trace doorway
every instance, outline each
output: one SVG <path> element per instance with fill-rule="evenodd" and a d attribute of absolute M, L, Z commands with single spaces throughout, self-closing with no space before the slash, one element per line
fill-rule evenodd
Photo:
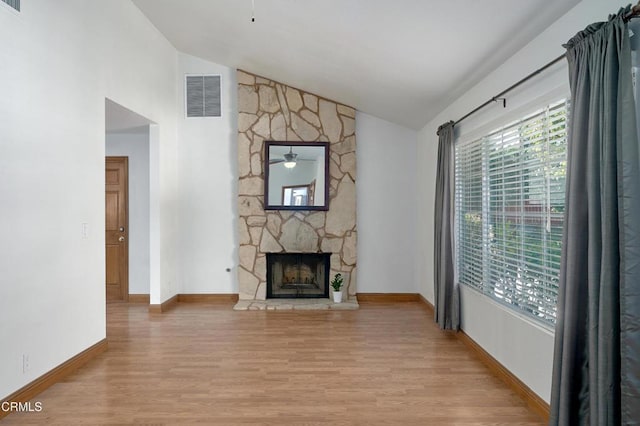
<path fill-rule="evenodd" d="M 106 272 L 105 276 L 106 298 L 107 302 L 119 301 L 126 302 L 129 298 L 129 270 L 128 207 L 128 157 L 106 157 L 105 162 L 105 252 Z"/>
<path fill-rule="evenodd" d="M 154 255 L 159 248 L 157 242 L 151 236 L 158 232 L 155 226 L 157 211 L 154 207 L 157 197 L 151 189 L 156 180 L 157 166 L 155 155 L 157 142 L 157 126 L 146 118 L 106 98 L 105 105 L 105 280 L 107 301 L 123 301 L 149 303 L 154 292 L 153 277 L 159 275 L 156 270 L 159 266 L 159 262 L 153 262 Z M 121 179 L 126 181 L 124 191 L 126 198 L 115 195 L 118 189 L 112 186 L 120 172 L 115 163 L 126 158 L 126 178 Z M 126 207 L 126 214 L 116 213 L 116 205 Z"/>

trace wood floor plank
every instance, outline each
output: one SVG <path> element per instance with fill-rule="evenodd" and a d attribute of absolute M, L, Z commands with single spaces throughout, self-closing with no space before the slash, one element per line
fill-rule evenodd
<path fill-rule="evenodd" d="M 181 304 L 161 316 L 148 313 L 146 306 L 133 304 L 109 304 L 107 327 L 109 350 L 66 379 L 36 397 L 43 405 L 42 412 L 14 413 L 3 419 L 2 424 L 186 424 L 193 423 L 235 425 L 543 425 L 542 421 L 515 393 L 487 370 L 471 351 L 453 335 L 441 332 L 433 323 L 430 313 L 417 302 L 382 304 L 363 304 L 358 311 L 233 311 L 232 306 L 195 303 Z"/>

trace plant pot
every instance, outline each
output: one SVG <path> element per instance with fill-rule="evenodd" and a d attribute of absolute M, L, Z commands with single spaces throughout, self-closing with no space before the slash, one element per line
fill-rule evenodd
<path fill-rule="evenodd" d="M 333 293 L 333 297 L 334 303 L 341 303 L 342 301 L 342 291 L 334 291 Z"/>

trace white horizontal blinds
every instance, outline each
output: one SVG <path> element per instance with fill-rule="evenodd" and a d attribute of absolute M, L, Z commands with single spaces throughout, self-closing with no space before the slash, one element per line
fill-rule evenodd
<path fill-rule="evenodd" d="M 560 102 L 480 139 L 456 146 L 456 197 L 458 273 L 460 282 L 475 288 L 496 299 L 540 320 L 553 323 L 555 319 L 563 219 L 566 158 L 566 102 Z"/>
<path fill-rule="evenodd" d="M 483 279 L 483 229 L 484 220 L 483 209 L 483 166 L 482 155 L 483 149 L 482 144 L 477 142 L 456 147 L 455 155 L 456 203 L 456 221 L 457 225 L 456 242 L 458 269 L 458 281 L 481 290 Z"/>

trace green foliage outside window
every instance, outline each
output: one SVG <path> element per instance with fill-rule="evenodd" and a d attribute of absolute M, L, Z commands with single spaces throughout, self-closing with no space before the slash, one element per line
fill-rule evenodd
<path fill-rule="evenodd" d="M 549 323 L 554 323 L 560 263 L 566 168 L 566 104 L 562 102 L 520 122 L 473 142 L 457 147 L 456 160 L 456 196 L 459 281 L 472 287 L 528 315 Z"/>

